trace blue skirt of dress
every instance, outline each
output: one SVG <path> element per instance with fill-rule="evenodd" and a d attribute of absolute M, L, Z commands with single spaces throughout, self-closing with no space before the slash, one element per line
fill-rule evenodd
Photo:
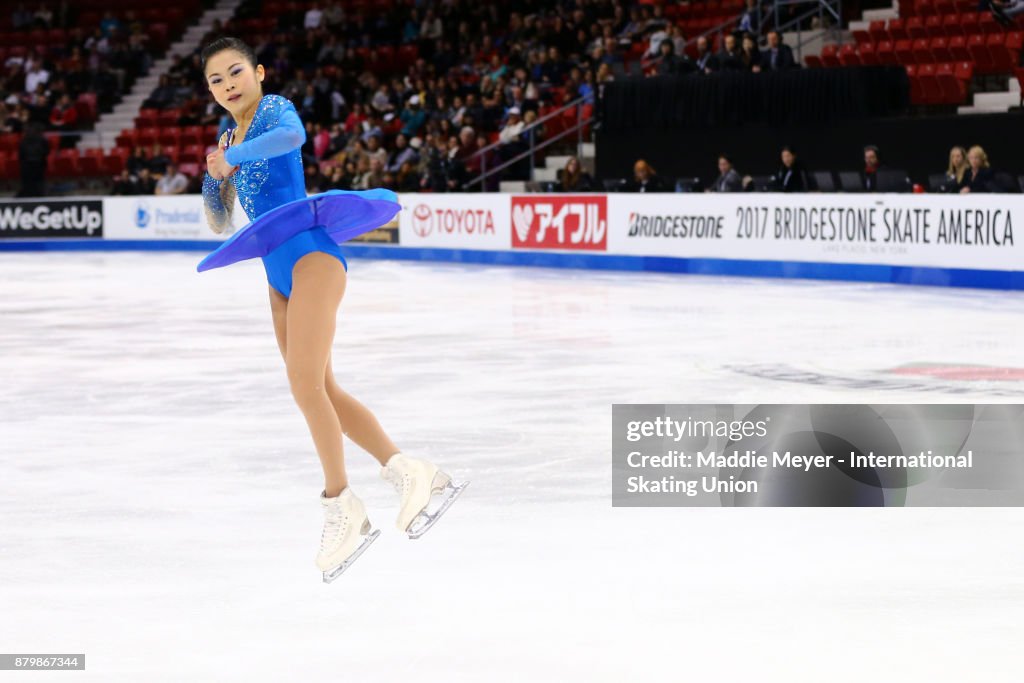
<path fill-rule="evenodd" d="M 394 192 L 384 189 L 361 191 L 332 190 L 287 202 L 259 216 L 205 257 L 196 267 L 199 272 L 225 266 L 243 260 L 265 256 L 299 232 L 321 226 L 333 240 L 339 244 L 379 227 L 390 221 L 401 209 Z"/>

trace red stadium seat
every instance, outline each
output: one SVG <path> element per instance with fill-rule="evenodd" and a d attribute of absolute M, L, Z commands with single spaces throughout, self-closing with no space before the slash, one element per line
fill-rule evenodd
<path fill-rule="evenodd" d="M 926 31 L 923 18 L 919 16 L 916 16 L 907 18 L 905 24 L 907 36 L 909 39 L 913 40 L 927 37 L 927 31 Z M 893 34 L 891 30 L 889 34 Z"/>
<path fill-rule="evenodd" d="M 149 127 L 138 129 L 137 140 L 139 145 L 146 147 L 150 147 L 158 142 L 158 138 L 161 131 L 159 127 Z"/>
<path fill-rule="evenodd" d="M 187 163 L 191 162 L 198 163 L 205 161 L 205 145 L 187 145 L 182 150 L 180 157 L 180 161 L 183 163 Z"/>
<path fill-rule="evenodd" d="M 908 39 L 903 39 L 896 41 L 894 46 L 897 62 L 903 64 L 914 63 L 914 55 L 912 45 L 912 41 Z"/>
<path fill-rule="evenodd" d="M 925 23 L 925 29 L 928 37 L 932 37 L 945 36 L 945 30 L 943 26 L 943 17 L 939 15 L 934 15 L 926 18 Z"/>
<path fill-rule="evenodd" d="M 1007 48 L 1006 43 L 1007 34 L 1003 33 L 993 33 L 986 36 L 986 43 L 991 59 L 993 73 L 1009 73 L 1016 64 L 1011 53 Z"/>
<path fill-rule="evenodd" d="M 962 32 L 965 36 L 974 33 L 980 32 L 980 28 L 978 22 L 978 13 L 973 11 L 969 12 L 964 12 L 959 15 L 959 22 L 962 28 Z"/>
<path fill-rule="evenodd" d="M 887 26 L 888 30 L 889 39 L 895 42 L 895 41 L 909 38 L 906 27 L 906 21 L 903 19 L 890 19 Z"/>
<path fill-rule="evenodd" d="M 181 129 L 177 127 L 161 127 L 157 140 L 163 146 L 170 149 L 177 149 L 181 142 Z"/>
<path fill-rule="evenodd" d="M 877 43 L 888 40 L 890 39 L 885 20 L 873 21 L 870 22 L 868 31 L 873 42 Z"/>
<path fill-rule="evenodd" d="M 81 175 L 93 177 L 103 174 L 103 149 L 92 149 L 84 150 L 78 162 Z"/>
<path fill-rule="evenodd" d="M 954 61 L 969 61 L 971 58 L 970 52 L 967 47 L 967 41 L 965 36 L 961 35 L 957 35 L 950 38 L 948 44 L 950 53 Z"/>
<path fill-rule="evenodd" d="M 871 66 L 879 65 L 879 60 L 874 43 L 863 43 L 859 45 L 859 54 L 862 65 Z"/>
<path fill-rule="evenodd" d="M 920 80 L 917 76 L 917 65 L 910 64 L 905 66 L 907 73 L 910 86 L 910 103 L 916 105 L 921 105 L 925 103 Z"/>
<path fill-rule="evenodd" d="M 934 0 L 934 6 L 937 15 L 942 16 L 957 13 L 956 6 L 953 0 Z"/>
<path fill-rule="evenodd" d="M 947 36 L 950 37 L 957 35 L 964 35 L 964 29 L 959 15 L 955 14 L 948 14 L 943 17 L 943 28 Z"/>
<path fill-rule="evenodd" d="M 939 83 L 936 76 L 936 66 L 933 64 L 918 65 L 918 77 L 921 81 L 922 97 L 925 104 L 938 104 L 942 102 L 942 94 Z"/>
<path fill-rule="evenodd" d="M 898 64 L 892 41 L 885 40 L 876 44 L 876 52 L 878 56 L 880 64 L 887 65 L 894 65 Z"/>
<path fill-rule="evenodd" d="M 948 40 L 946 37 L 937 37 L 931 39 L 929 43 L 930 51 L 932 55 L 932 61 L 937 63 L 953 61 L 952 55 L 949 49 Z"/>
<path fill-rule="evenodd" d="M 1000 32 L 1004 30 L 1000 24 L 996 22 L 995 18 L 991 12 L 981 12 L 979 15 L 979 29 L 982 33 L 989 34 Z"/>
<path fill-rule="evenodd" d="M 979 73 L 993 73 L 993 63 L 991 54 L 986 44 L 986 35 L 978 33 L 968 37 L 967 42 L 967 46 L 971 60 L 975 62 L 976 68 Z"/>
<path fill-rule="evenodd" d="M 956 64 L 948 63 L 939 64 L 937 70 L 937 76 L 942 94 L 943 102 L 950 104 L 962 104 L 967 100 L 968 86 L 968 82 L 956 77 Z"/>
<path fill-rule="evenodd" d="M 204 142 L 204 132 L 202 126 L 195 125 L 185 127 L 182 131 L 181 144 L 185 146 L 192 145 L 202 145 Z"/>
<path fill-rule="evenodd" d="M 861 43 L 874 42 L 869 32 L 869 30 L 865 29 L 856 29 L 851 32 L 855 41 L 860 44 Z"/>
<path fill-rule="evenodd" d="M 827 44 L 823 46 L 821 54 L 821 60 L 824 66 L 829 67 L 841 66 L 838 57 L 838 46 L 834 44 Z"/>
<path fill-rule="evenodd" d="M 148 128 L 157 126 L 160 110 L 153 108 L 144 108 L 139 110 L 139 114 L 135 118 L 135 124 L 136 128 Z"/>
<path fill-rule="evenodd" d="M 851 43 L 847 43 L 840 47 L 837 57 L 842 66 L 859 66 L 862 64 L 855 44 Z"/>
<path fill-rule="evenodd" d="M 805 63 L 808 68 L 820 68 L 824 66 L 820 57 L 816 55 L 809 55 L 804 56 Z"/>
<path fill-rule="evenodd" d="M 929 40 L 925 38 L 918 38 L 913 41 L 913 61 L 918 64 L 929 63 L 933 63 L 938 60 L 933 59 Z"/>

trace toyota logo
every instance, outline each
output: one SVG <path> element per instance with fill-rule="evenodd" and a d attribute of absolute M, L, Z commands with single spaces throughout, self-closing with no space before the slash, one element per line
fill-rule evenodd
<path fill-rule="evenodd" d="M 426 237 L 431 233 L 433 221 L 430 207 L 424 204 L 419 204 L 414 208 L 412 218 L 412 226 L 415 233 L 420 237 Z"/>

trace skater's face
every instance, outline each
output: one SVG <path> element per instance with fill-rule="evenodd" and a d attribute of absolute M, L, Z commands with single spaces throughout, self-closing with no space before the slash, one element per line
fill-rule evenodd
<path fill-rule="evenodd" d="M 265 74 L 263 66 L 251 64 L 243 54 L 234 49 L 225 49 L 209 57 L 206 64 L 206 77 L 208 86 L 216 101 L 233 115 L 237 116 L 255 106 L 262 96 L 262 84 Z"/>

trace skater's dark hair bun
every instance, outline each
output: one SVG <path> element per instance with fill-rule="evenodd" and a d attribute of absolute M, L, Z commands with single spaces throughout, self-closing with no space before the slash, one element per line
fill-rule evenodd
<path fill-rule="evenodd" d="M 257 58 L 253 49 L 246 43 L 238 38 L 227 36 L 223 36 L 215 39 L 202 48 L 201 53 L 202 66 L 205 71 L 208 60 L 214 55 L 225 50 L 234 50 L 242 54 L 254 69 L 257 65 Z"/>

